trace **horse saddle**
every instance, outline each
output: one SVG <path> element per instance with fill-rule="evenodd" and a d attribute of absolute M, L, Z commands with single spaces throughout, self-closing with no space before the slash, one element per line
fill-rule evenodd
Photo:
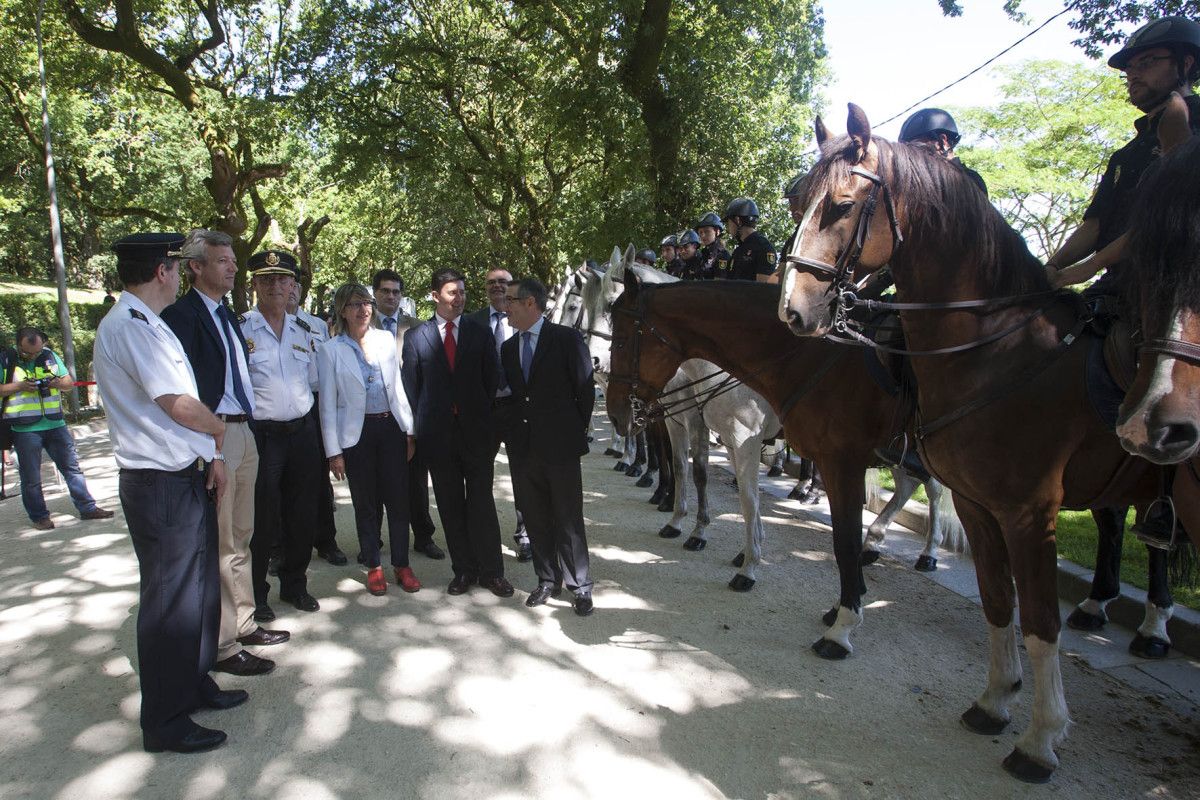
<path fill-rule="evenodd" d="M 1095 412 L 1108 427 L 1115 428 L 1119 414 L 1119 409 L 1136 374 L 1136 350 L 1133 338 L 1133 326 L 1123 319 L 1113 319 L 1106 324 L 1103 336 L 1093 334 L 1089 338 L 1086 371 L 1086 384 L 1089 400 Z"/>
<path fill-rule="evenodd" d="M 912 380 L 911 371 L 908 360 L 905 356 L 875 348 L 867 347 L 862 350 L 867 372 L 882 390 L 893 397 L 898 395 L 901 391 L 903 384 Z M 899 312 L 885 311 L 876 313 L 866 320 L 863 329 L 864 333 L 878 345 L 895 350 L 904 350 L 906 344 L 899 320 Z"/>

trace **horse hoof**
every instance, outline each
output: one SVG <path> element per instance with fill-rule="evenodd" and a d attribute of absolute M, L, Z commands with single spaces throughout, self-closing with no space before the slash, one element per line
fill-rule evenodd
<path fill-rule="evenodd" d="M 619 460 L 616 465 L 613 467 L 614 471 L 619 471 L 623 472 L 629 469 L 630 465 L 625 463 Z"/>
<path fill-rule="evenodd" d="M 730 581 L 728 585 L 730 589 L 739 592 L 747 592 L 751 590 L 756 582 L 754 579 L 751 579 L 739 573 L 734 576 Z"/>
<path fill-rule="evenodd" d="M 641 466 L 635 464 L 630 466 L 625 472 L 626 477 L 637 477 L 643 475 L 643 470 Z"/>
<path fill-rule="evenodd" d="M 640 488 L 648 488 L 654 484 L 654 477 L 648 473 L 639 478 L 640 479 L 634 485 Z"/>
<path fill-rule="evenodd" d="M 622 453 L 618 451 L 611 447 L 609 447 L 604 451 L 603 455 L 617 458 L 621 457 Z"/>
<path fill-rule="evenodd" d="M 812 646 L 813 651 L 821 658 L 829 660 L 843 660 L 851 654 L 846 648 L 837 643 L 827 639 L 821 638 L 814 642 Z"/>
<path fill-rule="evenodd" d="M 860 555 L 860 566 L 867 566 L 872 564 L 879 560 L 880 556 L 879 551 L 873 550 L 863 550 Z"/>
<path fill-rule="evenodd" d="M 927 572 L 934 572 L 937 568 L 937 558 L 926 555 L 922 555 L 918 557 L 914 567 L 916 571 Z"/>
<path fill-rule="evenodd" d="M 1044 765 L 1015 748 L 1003 761 L 1003 766 L 1006 771 L 1023 782 L 1041 784 L 1048 782 L 1055 768 Z"/>
<path fill-rule="evenodd" d="M 961 715 L 960 721 L 966 729 L 976 734 L 994 736 L 1000 734 L 1008 726 L 1009 721 L 991 715 L 977 704 L 973 704 L 968 710 Z"/>
<path fill-rule="evenodd" d="M 776 466 L 772 466 L 767 472 L 767 476 L 772 478 L 781 476 L 783 472 L 782 468 Z"/>
<path fill-rule="evenodd" d="M 836 622 L 838 614 L 838 607 L 834 606 L 820 618 L 825 627 L 830 627 Z"/>
<path fill-rule="evenodd" d="M 732 560 L 732 565 L 739 568 L 743 566 L 745 562 L 745 554 L 740 552 Z"/>
<path fill-rule="evenodd" d="M 703 550 L 706 546 L 707 542 L 705 539 L 695 536 L 690 536 L 683 545 L 686 550 L 697 552 Z"/>
<path fill-rule="evenodd" d="M 674 510 L 675 501 L 674 496 L 664 497 L 657 507 L 657 510 L 661 512 L 673 512 Z"/>
<path fill-rule="evenodd" d="M 651 496 L 648 501 L 651 504 L 656 506 L 662 502 L 664 495 L 661 489 L 654 492 Z"/>
<path fill-rule="evenodd" d="M 1146 637 L 1138 632 L 1128 647 L 1130 653 L 1141 658 L 1158 660 L 1167 658 L 1170 652 L 1170 643 L 1156 637 Z"/>
<path fill-rule="evenodd" d="M 670 525 L 666 525 L 659 531 L 658 535 L 663 538 L 676 538 L 683 534 L 681 530 Z"/>
<path fill-rule="evenodd" d="M 1090 614 L 1077 606 L 1066 619 L 1066 625 L 1070 628 L 1082 631 L 1098 631 L 1103 629 L 1108 621 L 1106 616 Z"/>

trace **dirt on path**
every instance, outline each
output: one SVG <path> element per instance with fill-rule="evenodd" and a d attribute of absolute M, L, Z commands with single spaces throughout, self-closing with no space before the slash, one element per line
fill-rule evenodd
<path fill-rule="evenodd" d="M 217 675 L 223 688 L 248 688 L 251 701 L 232 711 L 198 713 L 197 721 L 229 732 L 228 745 L 204 755 L 149 755 L 140 746 L 134 629 L 138 572 L 121 513 L 112 522 L 81 522 L 47 471 L 47 492 L 57 529 L 35 532 L 14 496 L 0 506 L 5 543 L 0 578 L 0 798 L 305 798 L 926 798 L 1200 798 L 1200 729 L 1152 698 L 1071 658 L 1062 665 L 1074 727 L 1059 753 L 1063 764 L 1048 786 L 1016 783 L 999 765 L 1029 721 L 1032 688 L 1028 681 L 1010 730 L 995 738 L 970 734 L 957 721 L 984 685 L 987 656 L 983 617 L 976 605 L 886 558 L 868 570 L 869 604 L 849 660 L 821 661 L 809 649 L 837 592 L 829 531 L 765 497 L 766 561 L 753 592 L 739 595 L 726 588 L 743 532 L 729 477 L 709 481 L 715 519 L 707 549 L 695 554 L 655 535 L 667 517 L 645 502 L 650 493 L 611 469 L 603 431 L 584 462 L 585 507 L 596 583 L 594 616 L 578 619 L 564 598 L 532 611 L 522 605 L 534 574 L 508 550 L 506 568 L 519 593 L 504 601 L 477 589 L 460 598 L 445 595 L 450 565 L 414 556 L 413 567 L 426 588 L 416 594 L 367 595 L 361 568 L 312 563 L 310 587 L 323 609 L 308 615 L 274 603 L 292 642 L 258 652 L 279 662 L 274 674 L 254 679 Z M 90 487 L 102 504 L 117 510 L 115 471 L 105 434 L 78 441 Z M 501 463 L 495 488 L 507 547 L 513 524 L 510 483 Z M 354 557 L 353 518 L 344 484 L 339 487 L 339 542 Z"/>

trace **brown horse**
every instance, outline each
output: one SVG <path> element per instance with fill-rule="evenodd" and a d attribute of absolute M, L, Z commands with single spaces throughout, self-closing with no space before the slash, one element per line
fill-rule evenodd
<path fill-rule="evenodd" d="M 862 548 L 862 510 L 865 499 L 864 471 L 875 462 L 873 449 L 886 443 L 891 433 L 896 401 L 871 379 L 860 352 L 841 345 L 780 335 L 775 314 L 779 287 L 760 283 L 730 281 L 641 284 L 636 267 L 624 271 L 624 291 L 613 305 L 612 361 L 607 398 L 609 415 L 619 429 L 630 422 L 632 396 L 650 406 L 686 359 L 704 359 L 724 369 L 768 401 L 783 422 L 786 437 L 794 449 L 815 461 L 825 482 L 831 510 L 835 554 L 840 580 L 839 603 L 822 618 L 829 628 L 812 646 L 824 658 L 845 658 L 852 650 L 850 634 L 862 621 L 861 597 L 865 590 L 860 563 Z"/>
<path fill-rule="evenodd" d="M 1023 637 L 1033 664 L 1035 691 L 1032 723 L 1003 764 L 1013 775 L 1028 781 L 1047 781 L 1059 762 L 1053 747 L 1064 738 L 1069 722 L 1060 674 L 1055 525 L 1059 507 L 1089 508 L 1150 502 L 1158 493 L 1161 470 L 1124 452 L 1113 433 L 1089 407 L 1084 378 L 1087 344 L 1077 297 L 1049 290 L 1042 266 L 961 169 L 924 149 L 873 138 L 866 115 L 851 104 L 847 137 L 832 139 L 817 120 L 822 157 L 805 179 L 806 216 L 787 259 L 779 315 L 797 336 L 856 335 L 845 309 L 858 305 L 857 288 L 888 263 L 895 282 L 900 316 L 918 385 L 916 431 L 925 465 L 951 488 L 973 551 L 984 612 L 989 624 L 991 657 L 987 689 L 961 719 L 969 729 L 993 736 L 1010 722 L 1009 708 L 1022 683 L 1013 611 L 1018 596 Z"/>

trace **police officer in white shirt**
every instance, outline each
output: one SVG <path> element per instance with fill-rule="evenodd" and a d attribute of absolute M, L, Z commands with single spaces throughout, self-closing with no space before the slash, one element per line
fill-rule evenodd
<path fill-rule="evenodd" d="M 317 383 L 316 352 L 318 343 L 309 324 L 285 312 L 298 274 L 294 257 L 285 251 L 269 250 L 252 255 L 247 263 L 258 304 L 238 320 L 249 356 L 248 362 L 255 403 L 255 440 L 260 460 L 255 491 L 255 534 L 251 541 L 252 573 L 256 608 L 266 607 L 268 595 L 267 568 L 273 545 L 280 544 L 282 558 L 279 570 L 280 596 L 302 611 L 316 611 L 320 604 L 307 590 L 306 572 L 312 553 L 321 453 L 318 424 L 312 411 Z M 287 638 L 259 628 L 254 634 L 259 639 L 242 643 L 259 645 L 278 644 Z"/>
<path fill-rule="evenodd" d="M 117 268 L 125 290 L 100 324 L 94 347 L 95 373 L 118 466 L 120 499 L 139 565 L 140 595 L 137 623 L 138 671 L 142 691 L 141 724 L 145 751 L 198 752 L 220 746 L 227 734 L 195 724 L 189 714 L 200 708 L 228 709 L 248 699 L 245 690 L 221 691 L 208 674 L 214 663 L 221 610 L 216 505 L 222 502 L 226 479 L 221 449 L 226 427 L 198 398 L 197 384 L 181 343 L 158 315 L 175 297 L 179 289 L 178 251 L 184 239 L 180 234 L 136 234 L 116 242 Z"/>

